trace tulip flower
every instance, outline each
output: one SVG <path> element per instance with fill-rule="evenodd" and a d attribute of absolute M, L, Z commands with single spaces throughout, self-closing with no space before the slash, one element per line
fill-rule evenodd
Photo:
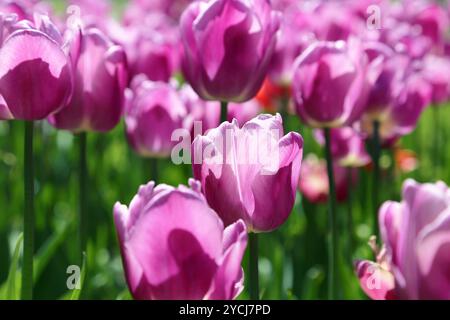
<path fill-rule="evenodd" d="M 187 109 L 175 88 L 169 84 L 162 82 L 153 82 L 146 80 L 135 79 L 131 90 L 128 90 L 127 105 L 125 109 L 125 120 L 127 137 L 129 142 L 135 151 L 142 156 L 147 157 L 166 157 L 170 155 L 175 142 L 171 140 L 172 133 L 175 129 L 186 128 L 186 123 Z"/>
<path fill-rule="evenodd" d="M 127 71 L 127 62 L 125 54 L 121 47 L 113 44 L 101 31 L 95 28 L 89 28 L 82 31 L 80 44 L 81 50 L 76 67 L 74 94 L 68 106 L 50 117 L 50 123 L 57 128 L 69 130 L 76 133 L 90 131 L 106 132 L 112 130 L 118 123 L 121 117 L 124 103 L 124 91 L 128 80 Z"/>
<path fill-rule="evenodd" d="M 214 0 L 209 2 L 197 1 L 192 3 L 182 15 L 180 25 L 184 51 L 182 67 L 186 79 L 197 93 L 205 100 L 214 100 L 230 102 L 244 102 L 254 97 L 263 83 L 276 43 L 276 34 L 279 26 L 280 18 L 279 13 L 272 10 L 267 0 Z"/>
<path fill-rule="evenodd" d="M 331 130 L 331 152 L 334 160 L 337 161 L 340 166 L 345 167 L 361 167 L 367 165 L 370 161 L 370 157 L 366 150 L 364 141 L 361 135 L 354 129 L 350 127 L 345 127 L 343 128 L 335 128 Z M 325 145 L 325 139 L 322 130 L 316 129 L 314 133 L 315 138 L 321 145 Z"/>
<path fill-rule="evenodd" d="M 167 15 L 177 22 L 184 9 L 188 6 L 190 2 L 196 1 L 198 0 L 131 0 L 126 8 L 124 20 L 125 24 L 131 24 L 137 21 L 142 21 L 149 12 L 153 12 L 160 13 Z"/>
<path fill-rule="evenodd" d="M 432 97 L 431 97 L 433 105 L 437 106 L 449 101 L 450 97 L 450 62 L 448 61 L 448 57 L 444 57 L 433 55 L 427 55 L 423 61 L 423 73 L 426 80 L 431 86 L 432 93 Z"/>
<path fill-rule="evenodd" d="M 230 103 L 228 106 L 228 116 L 227 118 L 230 123 L 235 119 L 236 119 L 238 123 L 245 123 L 252 120 L 253 118 L 257 117 L 259 113 L 263 110 L 262 107 L 256 99 L 253 99 L 243 103 Z"/>
<path fill-rule="evenodd" d="M 370 85 L 374 82 L 379 71 L 377 61 L 370 64 L 361 42 L 351 37 L 347 42 L 342 41 L 332 42 L 318 42 L 310 45 L 296 61 L 293 82 L 292 94 L 294 99 L 296 110 L 303 122 L 312 127 L 324 128 L 325 140 L 325 146 L 330 193 L 329 199 L 329 215 L 328 219 L 330 232 L 329 243 L 328 293 L 330 299 L 335 299 L 337 290 L 337 283 L 335 275 L 337 260 L 337 228 L 335 212 L 336 202 L 335 186 L 333 168 L 333 157 L 331 151 L 332 142 L 330 128 L 342 127 L 350 125 L 360 118 L 365 106 L 368 97 Z"/>
<path fill-rule="evenodd" d="M 210 206 L 216 211 L 227 226 L 241 219 L 246 223 L 249 232 L 266 232 L 276 229 L 287 219 L 294 205 L 300 169 L 303 147 L 303 138 L 297 133 L 291 132 L 283 137 L 282 117 L 278 114 L 274 116 L 268 115 L 260 115 L 240 127 L 235 119 L 232 123 L 224 122 L 217 128 L 211 130 L 205 135 L 196 137 L 192 145 L 193 173 L 194 177 L 201 182 L 203 192 Z M 250 295 L 251 299 L 259 299 L 258 270 L 258 242 L 256 233 L 250 233 L 250 240 Z"/>
<path fill-rule="evenodd" d="M 379 212 L 379 221 L 381 237 L 386 249 L 380 252 L 377 263 L 366 261 L 357 261 L 356 266 L 361 285 L 367 295 L 373 299 L 399 299 L 403 300 L 432 299 L 450 299 L 450 280 L 448 276 L 448 271 L 450 267 L 449 253 L 450 243 L 450 190 L 443 182 L 421 184 L 408 179 L 403 186 L 403 198 L 401 202 L 388 201 L 384 203 Z"/>
<path fill-rule="evenodd" d="M 240 128 L 237 121 L 223 123 L 218 128 L 210 130 L 206 135 L 197 137 L 192 144 L 193 169 L 194 177 L 202 183 L 202 189 L 210 205 L 219 215 L 227 226 L 242 218 L 251 232 L 267 232 L 278 228 L 288 217 L 294 204 L 295 194 L 299 176 L 303 145 L 303 139 L 299 134 L 292 132 L 281 138 L 283 132 L 281 116 L 278 114 L 274 116 L 268 115 L 260 115 L 246 123 Z"/>
<path fill-rule="evenodd" d="M 24 128 L 24 234 L 21 299 L 33 299 L 34 217 L 34 175 L 33 142 L 34 120 L 41 120 L 65 106 L 72 93 L 73 87 L 73 82 L 70 57 L 65 50 L 62 37 L 56 28 L 47 16 L 36 14 L 33 21 L 23 20 L 17 21 L 13 18 L 0 14 L 0 119 L 10 119 L 25 120 Z"/>
<path fill-rule="evenodd" d="M 28 21 L 20 21 L 10 27 L 11 32 L 1 41 L 0 56 L 0 94 L 14 120 L 41 120 L 56 112 L 66 105 L 72 93 L 73 80 L 72 80 L 70 59 L 63 49 L 62 37 L 47 17 L 38 15 L 36 21 L 32 23 Z"/>
<path fill-rule="evenodd" d="M 351 39 L 347 43 L 342 41 L 332 42 L 319 42 L 312 45 L 297 59 L 293 83 L 293 95 L 297 112 L 303 122 L 313 127 L 340 127 L 348 125 L 359 119 L 364 109 L 368 94 L 370 81 L 374 78 L 375 68 L 371 68 L 366 55 L 363 51 L 360 43 Z"/>
<path fill-rule="evenodd" d="M 140 187 L 138 193 L 131 202 L 129 207 L 116 203 L 114 207 L 114 219 L 119 241 L 127 283 L 133 298 L 141 300 L 146 299 L 157 300 L 162 299 L 179 300 L 220 299 L 227 300 L 236 298 L 243 289 L 243 274 L 241 263 L 247 243 L 246 225 L 240 220 L 225 228 L 219 217 L 208 205 L 200 190 L 200 183 L 191 179 L 189 183 L 191 188 L 180 186 L 176 188 L 166 185 L 155 186 L 154 181 Z"/>

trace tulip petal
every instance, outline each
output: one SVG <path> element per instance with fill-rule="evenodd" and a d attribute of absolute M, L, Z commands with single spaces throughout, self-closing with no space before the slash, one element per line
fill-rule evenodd
<path fill-rule="evenodd" d="M 392 274 L 386 270 L 382 269 L 380 265 L 376 263 L 369 261 L 356 261 L 355 266 L 356 272 L 360 282 L 361 287 L 366 294 L 373 300 L 391 300 L 395 299 L 394 289 L 395 285 L 394 278 Z"/>

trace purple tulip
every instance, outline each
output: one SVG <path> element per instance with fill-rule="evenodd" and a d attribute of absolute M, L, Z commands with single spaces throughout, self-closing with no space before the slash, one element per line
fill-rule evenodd
<path fill-rule="evenodd" d="M 205 100 L 216 100 L 238 102 L 247 101 L 256 95 L 264 80 L 276 43 L 276 34 L 279 26 L 280 18 L 279 13 L 272 10 L 267 0 L 214 0 L 209 2 L 200 1 L 192 3 L 182 15 L 180 24 L 183 43 L 185 48 L 182 64 L 184 75 L 195 91 Z"/>
<path fill-rule="evenodd" d="M 297 112 L 302 120 L 307 124 L 314 127 L 339 127 L 349 125 L 359 118 L 367 101 L 370 85 L 374 80 L 378 70 L 369 63 L 366 55 L 362 49 L 361 43 L 351 38 L 348 42 L 319 42 L 312 45 L 299 57 L 296 63 L 293 85 L 293 95 Z"/>
<path fill-rule="evenodd" d="M 171 140 L 173 131 L 177 129 L 187 128 L 191 123 L 187 117 L 187 109 L 175 88 L 169 84 L 162 82 L 153 82 L 146 80 L 135 79 L 131 90 L 128 90 L 127 105 L 125 109 L 125 120 L 127 137 L 134 150 L 139 154 L 146 157 L 164 157 L 169 156 L 176 142 Z"/>
<path fill-rule="evenodd" d="M 384 299 L 406 299 L 410 300 L 423 299 L 450 299 L 450 279 L 449 275 L 450 265 L 450 189 L 442 182 L 420 184 L 412 180 L 407 180 L 403 186 L 403 198 L 402 202 L 389 201 L 383 204 L 379 212 L 379 220 L 382 240 L 386 248 L 379 254 L 378 263 L 363 261 L 357 263 L 358 274 L 360 278 L 362 288 L 371 298 Z"/>
<path fill-rule="evenodd" d="M 116 203 L 114 207 L 114 218 L 121 250 L 126 279 L 132 296 L 136 299 L 149 299 L 153 300 L 166 299 L 174 300 L 183 299 L 193 300 L 206 299 L 235 299 L 243 289 L 243 273 L 241 263 L 247 243 L 246 226 L 241 220 L 224 229 L 223 223 L 217 215 L 208 205 L 200 191 L 200 183 L 190 179 L 190 188 L 183 186 L 176 188 L 166 185 L 159 185 L 155 187 L 153 181 L 140 188 L 138 193 L 132 200 L 129 207 Z"/>
<path fill-rule="evenodd" d="M 23 120 L 41 120 L 65 106 L 72 93 L 73 83 L 70 60 L 63 48 L 62 38 L 57 29 L 50 21 L 48 17 L 37 15 L 34 22 L 22 20 L 10 26 L 10 32 L 5 32 L 3 23 L 4 19 L 0 17 L 0 34 L 0 95 L 10 113 L 14 119 Z"/>
<path fill-rule="evenodd" d="M 258 232 L 266 232 L 277 228 L 287 219 L 294 205 L 300 170 L 303 147 L 303 139 L 299 134 L 292 132 L 283 137 L 282 118 L 278 113 L 276 116 L 260 115 L 245 124 L 240 128 L 236 121 L 223 123 L 217 128 L 210 130 L 205 136 L 197 136 L 192 145 L 193 173 L 195 178 L 201 181 L 203 191 L 209 204 L 219 215 L 227 226 L 240 219 L 244 220 L 249 231 Z"/>
<path fill-rule="evenodd" d="M 95 28 L 89 28 L 81 33 L 80 47 L 81 49 L 76 68 L 74 94 L 68 106 L 52 116 L 49 120 L 51 124 L 57 128 L 69 130 L 74 132 L 93 131 L 105 132 L 113 129 L 118 123 L 121 117 L 124 103 L 124 92 L 127 82 L 127 66 L 126 55 L 121 47 L 113 44 L 101 31 Z"/>
<path fill-rule="evenodd" d="M 365 148 L 364 138 L 354 129 L 350 127 L 345 127 L 343 128 L 335 128 L 331 129 L 331 152 L 334 160 L 342 167 L 359 167 L 364 166 L 370 163 L 370 157 Z M 316 139 L 321 145 L 325 145 L 325 139 L 323 134 L 323 130 L 317 129 L 313 132 Z"/>

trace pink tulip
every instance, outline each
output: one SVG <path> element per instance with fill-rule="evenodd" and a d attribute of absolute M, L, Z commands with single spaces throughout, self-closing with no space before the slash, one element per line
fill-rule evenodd
<path fill-rule="evenodd" d="M 0 16 L 0 93 L 1 99 L 6 105 L 1 109 L 7 108 L 9 115 L 18 120 L 40 120 L 56 112 L 66 105 L 72 93 L 73 83 L 70 60 L 68 55 L 63 49 L 63 38 L 47 16 L 36 15 L 35 22 L 22 20 L 5 27 L 4 22 L 4 16 Z"/>
<path fill-rule="evenodd" d="M 186 107 L 175 88 L 171 85 L 163 82 L 152 82 L 148 80 L 135 79 L 131 89 L 127 91 L 127 105 L 125 109 L 125 120 L 127 137 L 134 150 L 139 154 L 146 157 L 169 157 L 173 148 L 177 142 L 171 140 L 172 134 L 174 130 L 183 128 L 187 129 L 188 125 L 192 124 L 187 117 L 187 111 Z"/>
<path fill-rule="evenodd" d="M 314 127 L 340 127 L 349 125 L 360 118 L 367 100 L 370 84 L 374 81 L 377 70 L 368 63 L 368 58 L 362 49 L 361 42 L 351 39 L 347 42 L 319 42 L 312 45 L 300 56 L 296 62 L 293 84 L 293 94 L 296 110 L 303 122 Z"/>
<path fill-rule="evenodd" d="M 370 163 L 370 157 L 365 148 L 365 143 L 363 137 L 354 129 L 350 127 L 345 127 L 343 128 L 335 128 L 331 130 L 331 152 L 334 160 L 342 167 L 362 167 Z M 325 139 L 323 134 L 323 130 L 316 129 L 314 133 L 316 139 L 321 145 L 325 145 Z"/>
<path fill-rule="evenodd" d="M 267 0 L 214 0 L 209 2 L 199 1 L 193 3 L 186 9 L 181 18 L 180 26 L 184 49 L 184 55 L 182 63 L 183 72 L 187 80 L 196 92 L 205 100 L 216 100 L 238 102 L 247 101 L 256 95 L 264 80 L 276 43 L 276 34 L 279 24 L 279 14 L 272 10 Z"/>
<path fill-rule="evenodd" d="M 116 203 L 114 207 L 114 219 L 119 240 L 125 273 L 129 289 L 135 299 L 146 300 L 168 299 L 172 300 L 185 299 L 193 300 L 206 299 L 233 299 L 239 295 L 243 288 L 243 273 L 241 263 L 247 243 L 245 223 L 239 221 L 225 228 L 217 215 L 208 205 L 200 190 L 200 184 L 192 179 L 189 182 L 191 188 L 182 185 L 176 188 L 166 185 L 159 185 L 155 187 L 154 182 L 141 186 L 138 193 L 131 202 L 129 207 Z"/>
<path fill-rule="evenodd" d="M 326 163 L 324 159 L 320 159 L 313 154 L 309 154 L 303 161 L 300 175 L 299 188 L 300 191 L 305 198 L 312 203 L 325 203 L 328 201 L 329 193 L 329 187 Z M 333 168 L 336 187 L 336 197 L 339 202 L 344 202 L 347 198 L 348 187 L 347 174 L 347 169 L 334 163 Z"/>
<path fill-rule="evenodd" d="M 300 165 L 302 156 L 303 140 L 299 134 L 292 132 L 283 137 L 282 117 L 277 114 L 276 116 L 260 115 L 239 128 L 237 121 L 222 123 L 218 128 L 210 130 L 206 135 L 197 137 L 192 144 L 193 174 L 195 178 L 201 181 L 203 191 L 209 204 L 219 215 L 227 226 L 241 219 L 244 220 L 249 231 L 258 232 L 266 232 L 277 228 L 286 220 L 293 208 L 300 171 Z"/>
<path fill-rule="evenodd" d="M 68 106 L 52 116 L 49 120 L 51 124 L 57 128 L 69 130 L 74 132 L 93 131 L 105 132 L 111 130 L 119 123 L 123 109 L 125 87 L 128 81 L 126 56 L 122 48 L 114 44 L 99 30 L 95 28 L 89 28 L 81 32 L 80 46 L 81 50 L 76 67 L 74 94 Z"/>
<path fill-rule="evenodd" d="M 356 265 L 362 288 L 368 296 L 374 299 L 406 299 L 410 300 L 423 299 L 450 299 L 450 280 L 449 276 L 450 264 L 450 206 L 450 192 L 447 186 L 442 182 L 421 184 L 408 179 L 403 186 L 403 200 L 399 202 L 389 201 L 384 203 L 379 212 L 379 220 L 381 235 L 385 248 L 378 256 L 378 262 L 360 261 Z"/>

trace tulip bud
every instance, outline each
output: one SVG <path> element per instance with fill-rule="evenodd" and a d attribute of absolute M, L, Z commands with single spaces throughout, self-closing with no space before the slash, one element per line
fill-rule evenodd
<path fill-rule="evenodd" d="M 350 125 L 360 117 L 368 97 L 369 87 L 373 77 L 371 74 L 375 72 L 371 68 L 359 42 L 352 39 L 347 42 L 340 41 L 336 42 L 319 42 L 310 46 L 298 59 L 296 63 L 293 85 L 293 95 L 297 112 L 302 120 L 307 124 L 314 127 L 338 127 Z"/>
<path fill-rule="evenodd" d="M 276 116 L 260 115 L 239 128 L 237 121 L 223 123 L 217 128 L 210 130 L 205 136 L 197 136 L 192 145 L 193 169 L 194 177 L 201 182 L 203 191 L 209 204 L 219 215 L 227 226 L 242 218 L 250 231 L 259 232 L 266 232 L 278 228 L 288 217 L 294 204 L 299 176 L 303 147 L 303 138 L 297 133 L 291 132 L 283 137 L 282 117 L 277 114 Z"/>
<path fill-rule="evenodd" d="M 1 38 L 7 34 L 2 43 L 0 42 L 0 95 L 5 106 L 0 109 L 8 109 L 7 113 L 15 119 L 22 120 L 41 120 L 65 106 L 72 93 L 73 85 L 70 60 L 67 54 L 62 49 L 62 38 L 56 28 L 47 17 L 37 15 L 35 22 L 25 21 L 20 21 L 10 27 L 10 33 L 0 30 Z M 3 29 L 6 25 L 0 24 Z"/>
<path fill-rule="evenodd" d="M 183 128 L 187 129 L 188 123 L 192 124 L 187 117 L 187 110 L 176 89 L 169 84 L 162 82 L 153 82 L 146 80 L 140 82 L 137 78 L 132 85 L 132 89 L 128 90 L 127 105 L 125 111 L 125 117 L 126 131 L 129 142 L 135 151 L 142 156 L 151 157 L 166 157 L 170 155 L 176 141 L 172 141 L 172 134 L 174 130 Z"/>
<path fill-rule="evenodd" d="M 182 38 L 185 50 L 182 65 L 184 75 L 195 91 L 205 100 L 214 100 L 238 102 L 247 101 L 256 95 L 264 80 L 276 43 L 276 35 L 279 25 L 280 15 L 272 10 L 267 0 L 214 0 L 209 2 L 198 1 L 191 4 L 182 15 L 180 24 Z"/>
<path fill-rule="evenodd" d="M 127 82 L 127 63 L 125 54 L 122 48 L 113 44 L 99 29 L 91 28 L 81 32 L 79 59 L 77 59 L 75 79 L 75 90 L 69 105 L 48 119 L 52 125 L 59 129 L 69 130 L 74 132 L 93 131 L 105 132 L 113 129 L 118 123 L 121 117 L 124 103 L 124 92 Z"/>

